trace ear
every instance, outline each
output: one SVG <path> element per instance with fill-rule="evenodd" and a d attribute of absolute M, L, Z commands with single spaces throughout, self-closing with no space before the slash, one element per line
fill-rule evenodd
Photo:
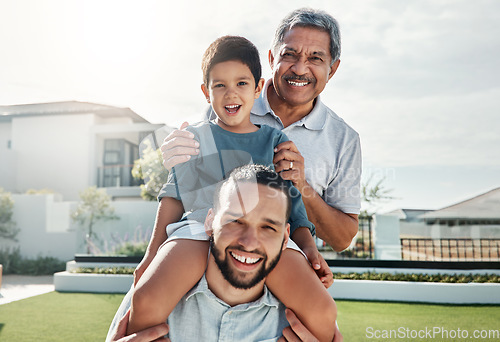
<path fill-rule="evenodd" d="M 207 88 L 204 83 L 202 84 L 201 85 L 201 89 L 203 93 L 206 98 L 207 102 L 210 103 L 210 97 L 209 92 Z"/>
<path fill-rule="evenodd" d="M 211 207 L 208 211 L 204 224 L 205 231 L 208 236 L 212 235 L 213 230 L 212 227 L 215 214 L 212 208 Z"/>
<path fill-rule="evenodd" d="M 271 50 L 269 50 L 268 54 L 268 58 L 269 64 L 271 68 L 272 71 L 274 63 L 274 58 L 273 54 Z"/>
<path fill-rule="evenodd" d="M 290 225 L 288 222 L 286 225 L 285 235 L 285 239 L 282 250 L 284 251 L 287 247 L 288 242 L 290 234 Z"/>
<path fill-rule="evenodd" d="M 261 78 L 258 83 L 255 89 L 254 99 L 255 97 L 255 99 L 259 98 L 260 95 L 264 86 L 265 82 L 264 78 Z"/>
<path fill-rule="evenodd" d="M 331 79 L 337 70 L 339 66 L 340 63 L 340 59 L 338 60 L 331 66 L 328 77 L 328 82 Z"/>

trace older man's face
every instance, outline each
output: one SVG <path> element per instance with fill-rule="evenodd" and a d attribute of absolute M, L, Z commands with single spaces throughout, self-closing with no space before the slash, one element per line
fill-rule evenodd
<path fill-rule="evenodd" d="M 271 52 L 269 56 L 271 66 L 273 73 L 273 84 L 278 97 L 285 102 L 293 106 L 308 105 L 322 92 L 328 81 L 333 75 L 338 67 L 339 61 L 335 62 L 331 67 L 332 58 L 330 54 L 330 38 L 328 33 L 314 28 L 306 27 L 296 27 L 286 32 L 283 43 L 279 48 L 275 57 Z"/>
<path fill-rule="evenodd" d="M 250 288 L 260 283 L 274 267 L 278 261 L 282 251 L 288 238 L 288 230 L 289 226 L 286 219 L 286 210 L 287 200 L 283 192 L 271 188 L 267 186 L 249 182 L 243 182 L 236 187 L 234 183 L 226 185 L 220 196 L 221 205 L 217 212 L 212 225 L 213 233 L 211 240 L 211 249 L 215 260 L 225 279 L 236 288 Z"/>

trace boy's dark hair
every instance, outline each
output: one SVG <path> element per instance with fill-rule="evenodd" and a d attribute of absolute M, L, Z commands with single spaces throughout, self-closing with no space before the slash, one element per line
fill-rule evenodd
<path fill-rule="evenodd" d="M 261 184 L 280 191 L 284 193 L 287 201 L 286 212 L 286 220 L 288 221 L 292 205 L 292 200 L 288 183 L 282 179 L 280 175 L 272 169 L 266 166 L 258 164 L 248 164 L 234 169 L 224 182 L 219 183 L 214 194 L 213 205 L 214 211 L 217 212 L 220 206 L 219 199 L 221 191 L 225 184 L 232 182 L 237 184 L 244 182 L 253 182 L 257 184 Z"/>
<path fill-rule="evenodd" d="M 202 61 L 203 80 L 206 87 L 208 87 L 209 83 L 209 73 L 214 66 L 219 63 L 229 61 L 239 61 L 248 66 L 255 80 L 256 87 L 261 77 L 261 67 L 259 53 L 255 45 L 245 38 L 238 36 L 231 36 L 227 35 L 217 39 L 208 47 L 203 56 Z"/>

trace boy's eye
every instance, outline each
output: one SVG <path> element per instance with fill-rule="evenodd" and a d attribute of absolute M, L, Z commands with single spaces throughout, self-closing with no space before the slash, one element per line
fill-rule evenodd
<path fill-rule="evenodd" d="M 248 83 L 244 81 L 239 81 L 241 82 L 238 82 L 239 87 L 240 86 L 247 85 Z"/>
<path fill-rule="evenodd" d="M 212 87 L 216 88 L 220 88 L 225 86 L 222 84 L 216 84 Z"/>

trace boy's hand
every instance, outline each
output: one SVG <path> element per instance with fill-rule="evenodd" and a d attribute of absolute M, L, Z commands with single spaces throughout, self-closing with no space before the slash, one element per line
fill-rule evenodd
<path fill-rule="evenodd" d="M 329 288 L 333 283 L 333 274 L 323 257 L 316 248 L 304 248 L 303 250 L 317 275 L 325 287 L 325 288 Z"/>
<path fill-rule="evenodd" d="M 163 161 L 163 165 L 170 171 L 175 166 L 188 161 L 191 157 L 191 155 L 197 155 L 199 152 L 198 148 L 200 143 L 193 139 L 195 138 L 193 134 L 185 129 L 189 124 L 185 121 L 181 126 L 179 130 L 174 130 L 165 138 L 163 143 L 160 148 L 162 153 Z"/>

